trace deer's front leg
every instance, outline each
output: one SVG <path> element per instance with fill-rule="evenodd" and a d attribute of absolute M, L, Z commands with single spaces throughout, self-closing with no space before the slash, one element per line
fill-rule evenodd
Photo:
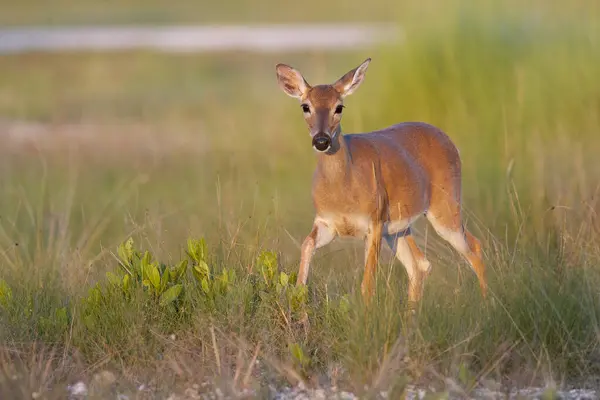
<path fill-rule="evenodd" d="M 296 284 L 299 285 L 305 285 L 307 280 L 310 263 L 315 250 L 331 242 L 335 237 L 335 230 L 328 224 L 324 221 L 316 219 L 313 225 L 312 231 L 310 233 L 305 239 L 302 245 L 300 266 Z"/>
<path fill-rule="evenodd" d="M 374 222 L 371 226 L 366 236 L 365 247 L 365 267 L 363 279 L 361 286 L 361 292 L 366 303 L 368 303 L 373 294 L 373 282 L 381 248 L 382 234 L 382 230 L 383 224 L 380 222 Z"/>

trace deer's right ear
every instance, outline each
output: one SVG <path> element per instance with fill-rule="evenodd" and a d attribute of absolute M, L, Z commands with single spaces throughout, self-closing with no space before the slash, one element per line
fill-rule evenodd
<path fill-rule="evenodd" d="M 283 64 L 277 64 L 276 68 L 278 83 L 282 90 L 291 97 L 300 98 L 306 93 L 310 86 L 299 72 L 290 66 Z"/>

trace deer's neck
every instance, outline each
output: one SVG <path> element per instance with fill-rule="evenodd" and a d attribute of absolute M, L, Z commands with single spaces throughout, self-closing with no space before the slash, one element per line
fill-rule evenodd
<path fill-rule="evenodd" d="M 319 153 L 318 158 L 317 169 L 320 175 L 328 181 L 332 181 L 344 178 L 348 176 L 351 159 L 351 155 L 341 132 L 341 128 L 338 128 L 333 139 L 331 149 L 325 153 Z"/>

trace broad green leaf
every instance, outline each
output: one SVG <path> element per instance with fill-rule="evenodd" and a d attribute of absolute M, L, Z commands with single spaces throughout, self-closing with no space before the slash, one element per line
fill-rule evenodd
<path fill-rule="evenodd" d="M 258 261 L 259 267 L 264 279 L 266 284 L 271 284 L 274 276 L 277 269 L 277 256 L 275 252 L 267 251 L 262 251 L 258 257 Z"/>
<path fill-rule="evenodd" d="M 179 276 L 182 276 L 185 272 L 187 269 L 188 264 L 188 260 L 186 259 L 185 259 L 181 261 L 177 267 L 177 269 Z"/>
<path fill-rule="evenodd" d="M 188 254 L 195 262 L 206 261 L 207 253 L 207 246 L 204 238 L 199 239 L 201 240 L 188 239 L 187 243 L 188 247 Z"/>
<path fill-rule="evenodd" d="M 142 279 L 149 279 L 149 268 L 151 264 L 151 257 L 150 252 L 146 251 L 143 256 L 140 263 L 140 266 L 142 274 Z"/>
<path fill-rule="evenodd" d="M 201 281 L 201 285 L 202 289 L 206 294 L 210 294 L 210 289 L 208 281 L 206 278 L 203 278 Z"/>
<path fill-rule="evenodd" d="M 199 270 L 198 270 L 195 265 L 192 269 L 192 273 L 197 282 L 200 283 L 203 278 Z"/>
<path fill-rule="evenodd" d="M 183 259 L 175 268 L 171 269 L 170 270 L 170 277 L 172 282 L 178 282 L 184 275 L 187 269 L 188 261 L 187 259 Z"/>
<path fill-rule="evenodd" d="M 179 297 L 182 291 L 183 287 L 181 284 L 178 284 L 173 286 L 168 289 L 161 295 L 159 303 L 160 306 L 165 306 L 171 303 Z"/>
<path fill-rule="evenodd" d="M 125 269 L 127 273 L 129 273 L 134 280 L 139 281 L 143 279 L 143 272 L 142 261 L 142 257 L 141 253 L 134 251 L 130 267 Z"/>
<path fill-rule="evenodd" d="M 195 261 L 197 261 L 199 258 L 197 252 L 196 246 L 195 244 L 195 240 L 194 240 L 190 238 L 187 241 L 187 250 L 189 257 L 190 257 Z"/>
<path fill-rule="evenodd" d="M 208 255 L 207 246 L 204 238 L 201 238 L 199 241 L 198 245 L 199 249 L 199 256 L 201 260 L 206 260 L 206 259 Z"/>
<path fill-rule="evenodd" d="M 133 245 L 134 243 L 132 238 L 130 237 L 126 242 L 119 245 L 118 250 L 118 255 L 121 260 L 125 265 L 129 265 L 131 261 L 133 254 L 134 250 L 133 249 Z"/>
<path fill-rule="evenodd" d="M 169 279 L 169 269 L 167 268 L 166 267 L 163 271 L 160 282 L 160 293 L 164 292 L 167 286 Z"/>
<path fill-rule="evenodd" d="M 208 265 L 205 261 L 201 261 L 193 268 L 198 272 L 200 277 L 203 278 L 207 278 L 207 280 L 210 276 L 210 270 Z"/>
<path fill-rule="evenodd" d="M 142 263 L 146 266 L 151 264 L 151 260 L 152 256 L 149 251 L 145 251 L 142 259 Z"/>
<path fill-rule="evenodd" d="M 123 290 L 127 292 L 129 290 L 130 280 L 130 276 L 131 275 L 127 274 L 123 277 L 123 281 L 122 284 Z"/>
<path fill-rule="evenodd" d="M 148 277 L 153 286 L 157 289 L 160 288 L 161 280 L 161 278 L 159 270 L 155 264 L 150 264 L 148 268 L 149 269 L 148 273 Z"/>

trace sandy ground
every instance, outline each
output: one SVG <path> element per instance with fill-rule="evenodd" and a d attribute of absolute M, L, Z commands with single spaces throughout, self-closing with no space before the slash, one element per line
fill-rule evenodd
<path fill-rule="evenodd" d="M 350 392 L 339 390 L 334 387 L 311 389 L 300 386 L 292 387 L 278 387 L 270 386 L 268 392 L 259 394 L 248 390 L 242 392 L 232 393 L 225 389 L 214 387 L 208 382 L 201 385 L 195 384 L 180 393 L 174 393 L 164 398 L 168 400 L 185 400 L 200 399 L 204 400 L 267 398 L 275 400 L 302 400 L 313 399 L 358 400 L 360 397 Z M 577 389 L 558 390 L 535 387 L 509 391 L 504 391 L 500 389 L 492 389 L 481 386 L 469 394 L 463 392 L 459 389 L 453 391 L 453 384 L 449 381 L 447 393 L 436 393 L 445 399 L 483 399 L 487 400 L 498 399 L 514 400 L 558 398 L 566 400 L 591 400 L 599 398 L 599 393 L 593 390 Z M 98 382 L 103 381 L 112 384 L 116 380 L 112 379 L 107 380 L 105 375 L 98 379 L 94 378 L 90 387 L 83 382 L 78 382 L 68 387 L 69 399 L 73 400 L 84 399 L 88 397 L 91 390 L 96 395 L 110 394 L 113 399 L 126 400 L 136 398 L 140 393 L 132 394 L 116 393 L 106 386 L 104 391 L 99 391 Z M 425 388 L 418 388 L 410 385 L 404 392 L 404 399 L 409 400 L 419 400 L 427 398 L 439 398 L 430 396 L 435 392 L 429 391 Z M 374 398 L 384 400 L 391 399 L 390 393 L 384 392 L 378 392 Z M 138 392 L 152 391 L 143 384 L 138 388 Z"/>

